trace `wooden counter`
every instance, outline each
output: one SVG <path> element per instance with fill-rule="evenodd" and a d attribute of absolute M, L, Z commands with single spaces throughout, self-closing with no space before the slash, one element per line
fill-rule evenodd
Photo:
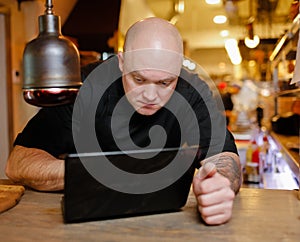
<path fill-rule="evenodd" d="M 274 132 L 270 132 L 272 137 L 276 143 L 280 148 L 284 155 L 284 158 L 290 167 L 292 171 L 298 179 L 298 182 L 300 182 L 299 179 L 300 155 L 299 151 L 294 150 L 289 148 L 287 144 L 289 143 L 298 144 L 299 147 L 300 141 L 300 137 L 298 136 L 289 136 L 278 134 Z"/>
<path fill-rule="evenodd" d="M 71 224 L 63 224 L 60 203 L 62 194 L 54 193 L 43 193 L 27 190 L 18 205 L 0 215 L 0 237 L 3 242 L 20 241 L 24 242 L 41 241 L 122 241 L 165 241 L 187 241 L 232 242 L 236 241 L 251 242 L 255 241 L 274 242 L 278 241 L 293 242 L 300 241 L 300 202 L 297 198 L 297 191 L 242 188 L 235 201 L 232 220 L 226 224 L 218 226 L 207 226 L 200 219 L 196 211 L 196 201 L 191 193 L 185 207 L 179 212 L 119 219 Z"/>

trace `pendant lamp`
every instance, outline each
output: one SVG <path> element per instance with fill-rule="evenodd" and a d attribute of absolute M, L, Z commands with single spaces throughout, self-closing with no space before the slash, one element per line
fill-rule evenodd
<path fill-rule="evenodd" d="M 62 105 L 74 102 L 78 91 L 82 83 L 80 73 L 80 58 L 79 53 L 74 43 L 66 38 L 61 34 L 60 17 L 55 15 L 54 16 L 52 0 L 46 0 L 45 6 L 46 8 L 44 15 L 39 16 L 39 35 L 26 45 L 23 56 L 23 69 L 24 73 L 23 92 L 23 96 L 26 102 L 32 105 L 43 107 Z"/>

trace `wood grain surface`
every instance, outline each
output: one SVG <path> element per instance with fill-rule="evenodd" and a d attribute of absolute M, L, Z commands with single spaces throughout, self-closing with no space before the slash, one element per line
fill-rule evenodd
<path fill-rule="evenodd" d="M 74 224 L 64 224 L 62 216 L 60 203 L 62 194 L 58 193 L 44 193 L 26 190 L 19 204 L 13 208 L 0 215 L 0 227 L 1 241 L 91 241 L 187 241 L 206 241 L 213 242 L 256 241 L 273 242 L 278 241 L 293 242 L 300 241 L 300 202 L 297 198 L 297 190 L 274 190 L 242 188 L 235 201 L 232 218 L 228 223 L 218 226 L 208 226 L 204 224 L 196 210 L 196 203 L 192 192 L 185 207 L 179 212 L 134 217 Z"/>

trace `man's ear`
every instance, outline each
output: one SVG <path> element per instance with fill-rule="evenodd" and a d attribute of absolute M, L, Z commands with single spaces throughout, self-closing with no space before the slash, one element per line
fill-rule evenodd
<path fill-rule="evenodd" d="M 119 68 L 121 71 L 122 72 L 123 72 L 124 66 L 124 61 L 123 52 L 119 51 L 121 52 L 118 52 L 118 58 L 119 64 Z"/>

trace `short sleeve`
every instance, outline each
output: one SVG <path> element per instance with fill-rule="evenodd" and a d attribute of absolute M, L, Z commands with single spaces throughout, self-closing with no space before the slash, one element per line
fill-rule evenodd
<path fill-rule="evenodd" d="M 47 107 L 40 109 L 38 113 L 28 122 L 26 126 L 21 133 L 19 133 L 13 145 L 19 145 L 30 148 L 36 148 L 44 150 L 56 157 L 60 155 L 68 153 L 72 153 L 76 151 L 74 145 L 72 131 L 72 121 L 73 103 L 68 105 L 64 105 L 52 107 Z M 83 81 L 91 72 L 94 69 L 103 62 L 98 61 L 97 62 L 91 63 L 81 68 L 81 77 Z"/>
<path fill-rule="evenodd" d="M 63 105 L 65 106 L 49 107 L 40 109 L 38 113 L 28 122 L 26 126 L 21 133 L 19 133 L 13 145 L 19 145 L 30 148 L 36 148 L 44 150 L 56 157 L 62 154 L 69 153 L 74 151 L 74 147 L 72 135 L 72 109 L 73 105 Z"/>
<path fill-rule="evenodd" d="M 184 72 L 181 76 L 185 81 L 187 85 L 182 84 L 181 92 L 186 98 L 192 107 L 198 121 L 197 125 L 198 127 L 191 127 L 187 128 L 187 129 L 191 136 L 199 127 L 200 136 L 199 144 L 200 146 L 200 160 L 205 159 L 205 158 L 225 151 L 237 153 L 236 145 L 233 136 L 227 128 L 226 123 L 226 118 L 219 109 L 216 101 L 211 90 L 206 82 L 202 80 L 196 75 Z"/>

